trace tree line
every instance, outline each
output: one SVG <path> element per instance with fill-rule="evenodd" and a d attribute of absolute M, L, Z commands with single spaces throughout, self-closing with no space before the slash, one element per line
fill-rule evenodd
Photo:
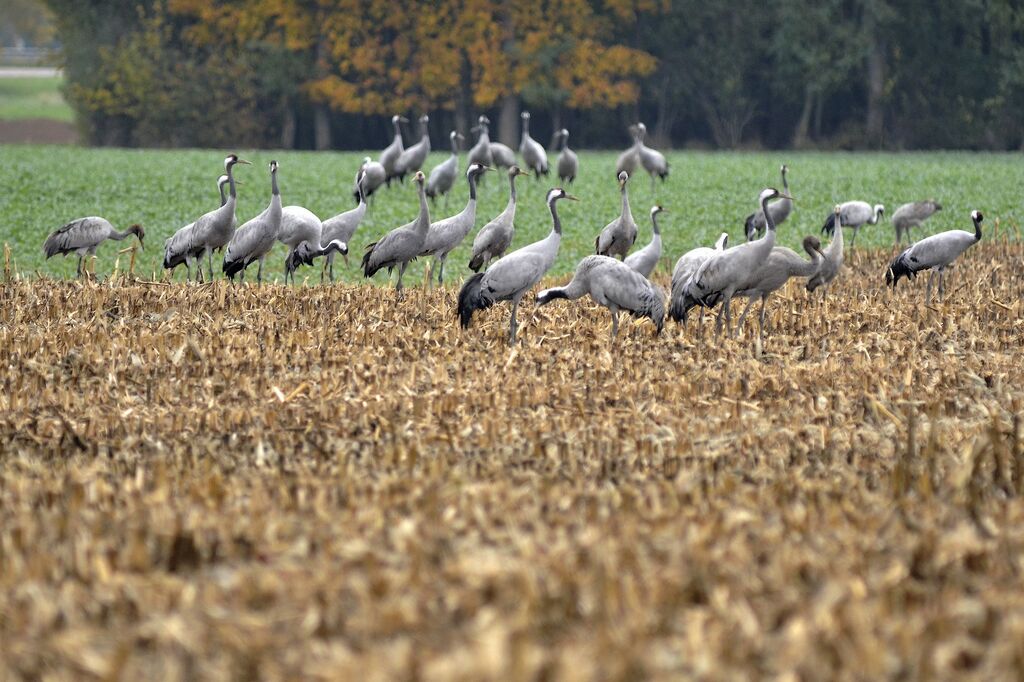
<path fill-rule="evenodd" d="M 565 125 L 576 147 L 627 147 L 626 124 L 644 119 L 654 142 L 664 147 L 759 148 L 1018 149 L 1024 141 L 1024 0 L 733 0 L 723 3 L 698 0 L 439 0 L 429 3 L 366 2 L 359 0 L 44 0 L 55 16 L 65 60 L 66 91 L 86 140 L 97 145 L 372 149 L 388 144 L 390 115 L 429 113 L 436 147 L 453 127 L 466 134 L 481 112 L 497 124 L 491 135 L 513 145 L 518 142 L 518 112 L 530 108 L 537 138 Z"/>

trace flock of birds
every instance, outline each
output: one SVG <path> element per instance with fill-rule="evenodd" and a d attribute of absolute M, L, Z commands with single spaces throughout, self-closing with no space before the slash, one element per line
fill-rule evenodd
<path fill-rule="evenodd" d="M 228 278 L 244 280 L 247 267 L 258 262 L 257 281 L 262 281 L 264 261 L 277 242 L 286 244 L 285 281 L 293 280 L 296 269 L 325 256 L 324 272 L 334 281 L 334 258 L 339 252 L 348 263 L 348 245 L 367 212 L 368 198 L 382 187 L 412 176 L 420 200 L 416 219 L 392 230 L 367 246 L 360 265 L 365 277 L 397 268 L 396 290 L 401 298 L 403 275 L 410 262 L 420 257 L 433 257 L 439 286 L 442 282 L 446 260 L 476 226 L 478 183 L 485 173 L 507 168 L 509 199 L 505 209 L 476 233 L 468 266 L 476 273 L 462 284 L 455 309 L 463 327 L 468 327 L 475 312 L 506 300 L 511 304 L 508 343 L 516 343 L 518 304 L 551 268 L 558 254 L 562 233 L 557 202 L 577 199 L 561 188 L 550 189 L 546 197 L 552 225 L 548 236 L 506 254 L 514 238 L 518 177 L 550 174 L 546 149 L 529 134 L 530 113 L 522 112 L 521 169 L 511 148 L 489 140 L 487 116 L 479 117 L 466 175 L 470 197 L 463 211 L 433 222 L 427 200 L 449 195 L 459 174 L 458 132 L 450 132 L 451 155 L 425 176 L 421 169 L 430 150 L 427 115 L 420 117 L 421 140 L 408 148 L 403 145 L 400 116 L 393 116 L 394 139 L 375 162 L 367 156 L 357 171 L 354 190 L 357 207 L 323 221 L 303 206 L 283 206 L 277 182 L 278 162 L 270 161 L 271 199 L 265 211 L 237 227 L 235 166 L 250 163 L 232 153 L 224 159 L 225 173 L 217 180 L 222 204 L 176 231 L 164 244 L 164 267 L 172 271 L 182 263 L 197 281 L 213 278 L 213 251 L 223 251 L 222 271 Z M 776 244 L 776 229 L 793 211 L 786 166 L 781 166 L 782 191 L 770 187 L 759 193 L 757 209 L 745 219 L 746 242 L 729 248 L 727 232 L 711 247 L 697 247 L 680 256 L 673 269 L 667 312 L 671 318 L 684 324 L 691 309 L 720 307 L 715 331 L 737 334 L 755 301 L 760 300 L 759 333 L 763 336 L 767 299 L 791 278 L 804 278 L 808 292 L 831 284 L 842 269 L 844 251 L 843 226 L 852 231 L 851 248 L 861 227 L 879 222 L 885 207 L 857 200 L 836 205 L 821 227 L 832 238 L 825 248 L 815 236 L 804 237 L 803 248 L 809 259 Z M 581 259 L 569 284 L 538 292 L 538 306 L 560 299 L 575 300 L 587 295 L 611 312 L 613 337 L 617 335 L 620 312 L 651 320 L 660 333 L 666 312 L 665 292 L 649 279 L 663 253 L 658 218 L 665 210 L 657 204 L 649 210 L 653 236 L 649 244 L 631 253 L 639 231 L 629 203 L 629 179 L 642 167 L 652 180 L 666 178 L 670 169 L 663 155 L 645 144 L 646 127 L 642 122 L 630 127 L 634 144 L 618 157 L 616 172 L 621 202 L 620 214 L 595 237 L 595 254 Z M 944 291 L 944 270 L 981 237 L 982 213 L 972 211 L 973 231 L 947 230 L 915 242 L 895 258 L 886 271 L 886 281 L 894 288 L 900 279 L 930 269 L 927 292 L 930 301 L 933 278 L 938 275 L 940 293 Z M 73 220 L 48 236 L 43 247 L 46 256 L 77 254 L 80 277 L 84 258 L 93 256 L 101 242 L 136 236 L 143 247 L 145 232 L 139 224 L 119 232 L 104 218 L 90 217 Z M 898 242 L 942 207 L 932 200 L 903 204 L 892 216 Z M 555 133 L 557 176 L 571 185 L 578 173 L 579 158 L 568 146 L 569 132 L 563 128 Z M 731 303 L 734 297 L 749 299 L 734 329 Z"/>

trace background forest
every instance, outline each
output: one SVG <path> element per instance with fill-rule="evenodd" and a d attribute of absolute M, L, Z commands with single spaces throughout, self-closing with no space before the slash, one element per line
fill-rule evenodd
<path fill-rule="evenodd" d="M 45 0 L 55 17 L 68 81 L 66 95 L 76 111 L 84 140 L 96 145 L 364 149 L 384 146 L 391 137 L 390 114 L 429 112 L 435 148 L 453 126 L 466 134 L 479 112 L 490 115 L 493 138 L 518 143 L 518 112 L 525 107 L 533 112 L 535 136 L 545 141 L 556 126 L 572 129 L 574 146 L 588 148 L 626 147 L 626 123 L 646 120 L 654 145 L 705 148 L 762 148 L 1017 149 L 1024 144 L 1024 8 L 1022 0 L 733 0 L 729 2 L 633 0 L 500 0 L 441 0 L 429 3 L 366 2 L 362 0 L 105 0 Z"/>

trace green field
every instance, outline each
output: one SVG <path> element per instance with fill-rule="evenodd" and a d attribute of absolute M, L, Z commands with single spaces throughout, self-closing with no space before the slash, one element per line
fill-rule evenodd
<path fill-rule="evenodd" d="M 60 91 L 64 78 L 56 77 L 0 78 L 0 120 L 46 119 L 72 123 L 74 118 L 73 111 L 65 101 Z"/>
<path fill-rule="evenodd" d="M 868 154 L 838 153 L 678 153 L 669 154 L 672 172 L 667 182 L 652 189 L 646 174 L 631 184 L 631 202 L 640 230 L 638 246 L 650 240 L 648 209 L 656 200 L 669 210 L 661 219 L 665 245 L 662 273 L 684 250 L 712 242 L 722 230 L 740 240 L 744 216 L 753 210 L 759 189 L 779 184 L 778 165 L 788 162 L 795 210 L 779 232 L 780 242 L 795 247 L 805 234 L 816 234 L 834 203 L 852 198 L 885 204 L 890 214 L 902 202 L 928 198 L 939 199 L 945 208 L 926 225 L 929 232 L 957 228 L 970 229 L 969 210 L 979 208 L 987 215 L 986 227 L 1016 234 L 1021 216 L 1024 168 L 1019 155 L 960 153 Z M 138 274 L 159 276 L 163 239 L 218 203 L 215 187 L 225 150 L 154 151 L 35 146 L 4 146 L 5 191 L 0 198 L 0 210 L 6 221 L 1 240 L 9 244 L 19 273 L 74 277 L 75 258 L 44 260 L 39 248 L 49 232 L 72 219 L 89 215 L 102 215 L 121 228 L 138 221 L 147 229 L 147 246 L 137 269 Z M 239 223 L 260 212 L 269 201 L 269 177 L 266 165 L 273 157 L 281 163 L 279 179 L 285 205 L 300 204 L 325 219 L 352 206 L 351 183 L 362 153 L 324 153 L 239 150 L 256 165 L 239 169 Z M 615 152 L 581 153 L 581 175 L 571 190 L 582 201 L 561 203 L 565 239 L 553 274 L 570 272 L 580 258 L 592 252 L 595 235 L 620 211 L 614 174 Z M 355 260 L 343 277 L 354 281 L 360 277 L 355 265 L 366 244 L 416 216 L 416 197 L 412 183 L 380 191 L 350 247 Z M 558 179 L 521 179 L 515 247 L 540 238 L 551 229 L 543 195 Z M 507 200 L 507 179 L 491 173 L 481 191 L 477 227 L 501 211 Z M 887 216 L 881 224 L 862 229 L 857 246 L 890 246 L 895 236 Z M 446 275 L 453 283 L 465 275 L 472 235 L 449 259 Z M 463 183 L 445 211 L 441 202 L 431 211 L 434 219 L 460 211 L 468 196 Z M 112 270 L 117 244 L 101 246 L 96 271 L 101 275 Z M 284 247 L 278 247 L 269 260 L 271 277 L 281 278 Z M 409 283 L 422 276 L 422 263 L 410 268 Z M 437 152 L 428 161 L 427 170 L 447 156 Z M 305 269 L 304 275 L 316 281 L 320 273 Z M 384 284 L 383 273 L 373 280 Z M 181 267 L 175 277 L 185 278 Z"/>

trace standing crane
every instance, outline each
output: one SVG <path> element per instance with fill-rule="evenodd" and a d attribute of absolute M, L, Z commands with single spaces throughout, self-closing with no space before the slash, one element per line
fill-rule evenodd
<path fill-rule="evenodd" d="M 745 234 L 748 241 L 763 235 L 766 228 L 766 224 L 763 211 L 759 209 L 745 218 Z M 768 210 L 772 212 L 772 218 L 777 226 L 783 223 L 792 212 L 793 202 L 788 199 L 782 198 L 769 205 Z M 790 194 L 787 176 L 788 166 L 783 164 L 780 168 L 784 194 Z"/>
<path fill-rule="evenodd" d="M 568 147 L 569 131 L 563 127 L 559 132 L 558 137 L 560 142 L 559 153 L 556 163 L 558 174 L 561 182 L 573 183 L 578 173 L 579 162 L 577 154 Z"/>
<path fill-rule="evenodd" d="M 853 234 L 851 241 L 851 249 L 853 248 L 856 238 L 859 229 L 866 224 L 874 225 L 884 213 L 884 206 L 880 204 L 874 206 L 862 201 L 849 201 L 840 205 L 841 210 L 839 216 L 841 226 L 852 228 Z M 836 215 L 831 212 L 822 227 L 822 233 L 832 234 L 835 228 Z"/>
<path fill-rule="evenodd" d="M 608 309 L 612 316 L 611 339 L 616 338 L 618 330 L 618 315 L 621 309 L 638 318 L 648 317 L 655 324 L 657 334 L 662 331 L 664 319 L 664 298 L 662 292 L 643 275 L 622 262 L 610 257 L 598 255 L 590 255 L 583 258 L 578 265 L 571 281 L 565 286 L 542 290 L 537 297 L 537 305 L 544 305 L 556 299 L 575 300 L 587 294 L 598 304 Z"/>
<path fill-rule="evenodd" d="M 245 269 L 255 261 L 259 262 L 256 282 L 262 283 L 262 272 L 265 259 L 272 249 L 280 231 L 282 216 L 282 203 L 277 181 L 278 163 L 273 159 L 269 165 L 271 180 L 271 200 L 269 206 L 261 213 L 244 224 L 236 230 L 227 246 L 222 268 L 225 275 L 233 280 L 235 274 L 241 273 L 240 280 L 244 282 Z"/>
<path fill-rule="evenodd" d="M 338 249 L 342 254 L 348 267 L 348 246 L 356 230 L 364 218 L 367 210 L 366 196 L 363 190 L 366 180 L 366 173 L 361 169 L 357 174 L 356 183 L 359 200 L 357 207 L 323 221 L 320 245 L 328 245 L 334 241 L 339 241 L 346 245 L 345 249 Z M 333 265 L 335 252 L 326 253 L 327 259 L 325 269 L 329 270 L 330 282 L 334 281 Z M 321 271 L 321 283 L 324 273 Z"/>
<path fill-rule="evenodd" d="M 123 232 L 116 230 L 109 221 L 101 217 L 92 216 L 73 220 L 50 234 L 43 244 L 43 251 L 47 259 L 58 254 L 65 256 L 73 252 L 78 256 L 77 277 L 83 277 L 82 263 L 85 256 L 93 257 L 99 245 L 106 240 L 122 241 L 133 234 L 138 238 L 140 246 L 144 249 L 144 241 L 145 231 L 140 224 L 132 224 Z"/>
<path fill-rule="evenodd" d="M 685 288 L 691 278 L 704 263 L 716 254 L 724 251 L 728 243 L 728 233 L 722 232 L 713 248 L 705 247 L 694 248 L 682 255 L 675 264 L 672 275 L 669 313 L 671 318 L 677 322 L 684 321 L 689 308 L 685 294 Z"/>
<path fill-rule="evenodd" d="M 525 293 L 535 286 L 549 269 L 557 256 L 561 239 L 562 229 L 555 202 L 562 199 L 578 200 L 560 188 L 554 188 L 547 193 L 547 203 L 552 219 L 552 230 L 546 238 L 523 247 L 499 259 L 484 272 L 475 274 L 466 281 L 459 293 L 457 310 L 462 328 L 468 328 L 474 311 L 486 309 L 500 301 L 511 301 L 512 306 L 509 333 L 509 345 L 514 345 L 518 326 L 516 317 L 518 306 Z"/>
<path fill-rule="evenodd" d="M 637 126 L 631 125 L 628 129 L 633 140 L 633 145 L 618 156 L 616 163 L 616 176 L 625 171 L 629 176 L 633 176 L 640 163 L 639 152 L 641 144 Z"/>
<path fill-rule="evenodd" d="M 903 204 L 892 214 L 892 223 L 895 229 L 897 245 L 902 243 L 902 237 L 905 233 L 909 242 L 910 239 L 910 231 L 912 227 L 918 227 L 935 213 L 942 210 L 942 206 L 934 200 L 926 200 Z"/>
<path fill-rule="evenodd" d="M 443 271 L 447 257 L 465 238 L 475 225 L 477 202 L 477 179 L 485 172 L 493 169 L 475 163 L 470 165 L 466 175 L 469 187 L 469 197 L 466 207 L 458 214 L 431 224 L 419 256 L 433 256 L 438 266 L 438 285 L 443 285 Z"/>
<path fill-rule="evenodd" d="M 400 181 L 404 182 L 405 176 L 421 169 L 431 149 L 428 126 L 429 116 L 425 114 L 420 117 L 419 122 L 421 130 L 421 138 L 417 143 L 403 150 L 395 163 L 395 172 Z"/>
<path fill-rule="evenodd" d="M 394 131 L 393 141 L 382 151 L 379 158 L 379 162 L 383 167 L 385 171 L 385 182 L 390 188 L 391 180 L 397 175 L 396 168 L 397 161 L 404 150 L 404 147 L 400 123 L 404 122 L 408 124 L 408 119 L 398 115 L 394 115 L 391 119 Z"/>
<path fill-rule="evenodd" d="M 842 267 L 844 258 L 844 251 L 843 230 L 834 231 L 832 239 L 829 245 L 823 252 L 824 259 L 817 273 L 807 280 L 806 287 L 807 292 L 812 292 L 819 287 L 828 285 L 835 279 Z M 842 206 L 837 204 L 834 208 L 834 220 L 839 220 Z"/>
<path fill-rule="evenodd" d="M 478 125 L 473 127 L 470 132 L 478 132 L 478 140 L 468 152 L 468 163 L 478 163 L 484 166 L 491 167 L 493 164 L 493 159 L 489 134 L 489 119 L 484 115 L 480 115 L 478 119 Z"/>
<path fill-rule="evenodd" d="M 165 240 L 165 247 L 164 268 L 173 271 L 179 264 L 186 263 L 188 270 L 187 280 L 190 280 L 192 263 L 202 252 L 188 252 L 188 246 L 192 238 L 192 233 L 195 223 L 193 222 L 176 231 L 172 237 Z M 224 206 L 227 200 L 224 188 L 229 182 L 229 177 L 225 174 L 220 176 L 217 181 L 217 186 L 220 198 L 220 207 Z M 233 221 L 237 226 L 237 215 Z M 175 240 L 179 241 L 177 245 L 172 245 Z M 235 184 L 242 184 L 239 180 Z"/>
<path fill-rule="evenodd" d="M 656 204 L 649 210 L 652 224 L 652 240 L 648 245 L 623 259 L 625 264 L 645 277 L 649 279 L 661 256 L 662 250 L 662 243 L 660 230 L 657 221 L 657 216 L 666 210 L 661 206 Z"/>
<path fill-rule="evenodd" d="M 597 255 L 619 256 L 624 259 L 635 241 L 637 234 L 637 227 L 630 208 L 627 185 L 630 176 L 623 170 L 618 176 L 621 199 L 621 210 L 620 215 L 606 226 L 595 240 L 595 247 Z"/>
<path fill-rule="evenodd" d="M 541 174 L 547 176 L 549 169 L 547 155 L 543 146 L 531 137 L 529 131 L 530 115 L 529 111 L 523 111 L 521 115 L 522 125 L 522 134 L 520 148 L 520 153 L 528 170 L 532 171 L 538 180 Z"/>
<path fill-rule="evenodd" d="M 793 251 L 785 247 L 774 247 L 768 257 L 757 270 L 744 289 L 736 292 L 736 296 L 744 296 L 748 298 L 748 302 L 737 324 L 736 333 L 742 327 L 746 317 L 754 302 L 760 297 L 761 305 L 759 320 L 759 336 L 764 339 L 764 324 L 766 309 L 766 302 L 769 296 L 784 285 L 792 277 L 809 278 L 817 273 L 824 259 L 819 239 L 813 236 L 806 236 L 803 241 L 803 247 L 810 257 L 810 261 L 806 261 Z"/>
<path fill-rule="evenodd" d="M 401 297 L 402 287 L 402 278 L 409 263 L 421 253 L 430 225 L 430 219 L 425 192 L 425 176 L 419 170 L 414 177 L 420 204 L 418 216 L 412 222 L 392 230 L 379 240 L 367 245 L 362 261 L 364 276 L 369 278 L 382 268 L 387 268 L 389 276 L 394 267 L 400 267 L 395 292 Z"/>
<path fill-rule="evenodd" d="M 914 279 L 919 271 L 931 270 L 927 284 L 926 305 L 930 303 L 931 292 L 934 276 L 938 274 L 939 296 L 944 294 L 944 271 L 957 258 L 982 238 L 981 225 L 985 216 L 979 211 L 973 210 L 970 215 L 974 225 L 974 232 L 959 230 L 949 230 L 924 238 L 906 249 L 892 261 L 886 273 L 886 283 L 895 289 L 900 278 Z"/>
<path fill-rule="evenodd" d="M 507 206 L 498 216 L 484 226 L 478 233 L 473 242 L 472 253 L 469 268 L 475 272 L 479 272 L 481 268 L 485 268 L 492 259 L 500 258 L 511 244 L 515 231 L 514 224 L 517 202 L 516 177 L 530 174 L 513 165 L 509 170 L 508 174 L 510 186 L 510 194 Z"/>
<path fill-rule="evenodd" d="M 638 155 L 640 163 L 649 174 L 651 179 L 652 192 L 654 191 L 655 185 L 655 176 L 659 176 L 664 183 L 669 173 L 669 165 L 664 155 L 656 150 L 645 145 L 646 127 L 642 122 L 637 124 L 639 139 Z"/>
<path fill-rule="evenodd" d="M 433 204 L 437 196 L 441 195 L 445 196 L 446 206 L 448 194 L 453 186 L 458 173 L 458 140 L 464 137 L 453 129 L 449 135 L 451 147 L 451 154 L 448 159 L 437 165 L 430 171 L 425 190 L 426 194 L 431 200 Z"/>

